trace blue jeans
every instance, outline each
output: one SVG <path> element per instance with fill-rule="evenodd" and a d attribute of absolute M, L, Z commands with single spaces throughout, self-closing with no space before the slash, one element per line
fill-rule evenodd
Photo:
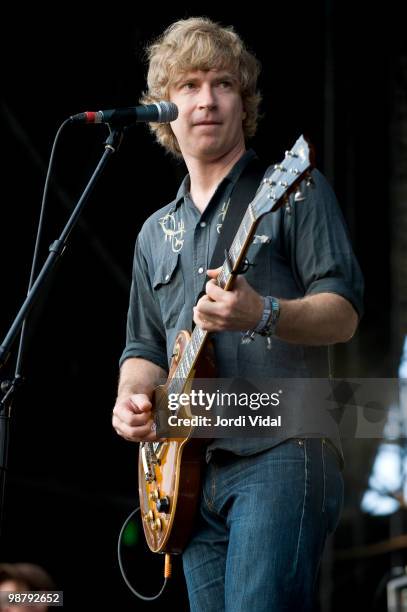
<path fill-rule="evenodd" d="M 336 454 L 328 442 L 320 438 L 299 439 L 295 437 L 256 455 L 238 456 L 227 451 L 215 450 L 205 471 L 199 519 L 195 532 L 183 555 L 183 562 L 189 597 L 191 612 L 270 612 L 291 611 L 296 612 L 313 610 L 315 585 L 320 560 L 327 535 L 335 529 L 339 518 L 343 500 L 343 480 Z"/>

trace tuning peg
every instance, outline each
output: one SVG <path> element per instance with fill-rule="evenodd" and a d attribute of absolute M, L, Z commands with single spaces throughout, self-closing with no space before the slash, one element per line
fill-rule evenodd
<path fill-rule="evenodd" d="M 294 200 L 297 204 L 297 202 L 301 202 L 305 200 L 305 197 L 301 191 L 302 190 L 298 187 L 295 193 Z"/>
<path fill-rule="evenodd" d="M 290 215 L 292 214 L 292 208 L 290 202 L 288 198 L 287 198 L 284 200 L 285 204 L 285 209 L 287 214 Z"/>

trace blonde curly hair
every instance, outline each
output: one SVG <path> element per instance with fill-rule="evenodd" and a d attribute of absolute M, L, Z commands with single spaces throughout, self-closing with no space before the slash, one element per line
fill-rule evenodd
<path fill-rule="evenodd" d="M 232 27 L 225 28 L 207 18 L 191 18 L 175 22 L 166 29 L 163 34 L 146 49 L 149 62 L 147 81 L 148 90 L 143 94 L 140 103 L 148 104 L 169 99 L 169 88 L 180 74 L 193 70 L 203 70 L 224 69 L 229 70 L 238 78 L 245 116 L 243 123 L 244 136 L 247 140 L 255 134 L 258 120 L 258 109 L 261 98 L 260 92 L 256 91 L 257 80 L 260 70 L 260 63 L 246 48 L 242 40 Z M 181 157 L 179 146 L 170 124 L 150 123 L 150 128 L 159 143 L 177 157 Z"/>

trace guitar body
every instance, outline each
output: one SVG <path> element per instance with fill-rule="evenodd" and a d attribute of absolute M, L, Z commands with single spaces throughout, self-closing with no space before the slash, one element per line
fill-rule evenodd
<path fill-rule="evenodd" d="M 191 534 L 200 497 L 201 475 L 204 459 L 204 448 L 208 441 L 204 439 L 191 437 L 193 427 L 184 429 L 182 438 L 169 438 L 163 443 L 140 443 L 138 469 L 140 508 L 145 538 L 150 549 L 154 552 L 177 554 L 182 552 Z M 166 384 L 156 388 L 154 394 L 153 410 L 165 423 L 171 412 L 168 407 L 168 389 L 191 336 L 189 332 L 182 330 L 177 334 L 168 378 Z M 199 358 L 196 369 L 189 373 L 188 378 L 183 386 L 183 392 L 187 393 L 194 377 L 211 378 L 215 376 L 215 369 L 212 346 L 207 342 Z M 188 406 L 182 406 L 176 415 L 181 418 L 192 417 Z"/>

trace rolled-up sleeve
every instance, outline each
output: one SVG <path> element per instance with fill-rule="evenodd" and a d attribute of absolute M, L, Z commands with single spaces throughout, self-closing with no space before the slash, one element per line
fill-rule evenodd
<path fill-rule="evenodd" d="M 119 362 L 121 366 L 126 359 L 133 357 L 139 357 L 152 362 L 164 369 L 168 369 L 165 331 L 163 327 L 160 309 L 153 292 L 149 278 L 149 269 L 148 262 L 142 248 L 142 238 L 140 233 L 137 239 L 134 253 L 132 281 L 127 319 L 126 338 L 126 345 Z"/>
<path fill-rule="evenodd" d="M 305 296 L 326 292 L 339 294 L 351 303 L 360 317 L 363 313 L 363 299 L 364 283 L 362 273 L 352 248 L 347 227 L 333 190 L 323 175 L 317 170 L 312 171 L 313 185 L 301 187 L 306 200 L 294 204 L 288 231 L 292 265 L 297 280 L 302 286 Z"/>

